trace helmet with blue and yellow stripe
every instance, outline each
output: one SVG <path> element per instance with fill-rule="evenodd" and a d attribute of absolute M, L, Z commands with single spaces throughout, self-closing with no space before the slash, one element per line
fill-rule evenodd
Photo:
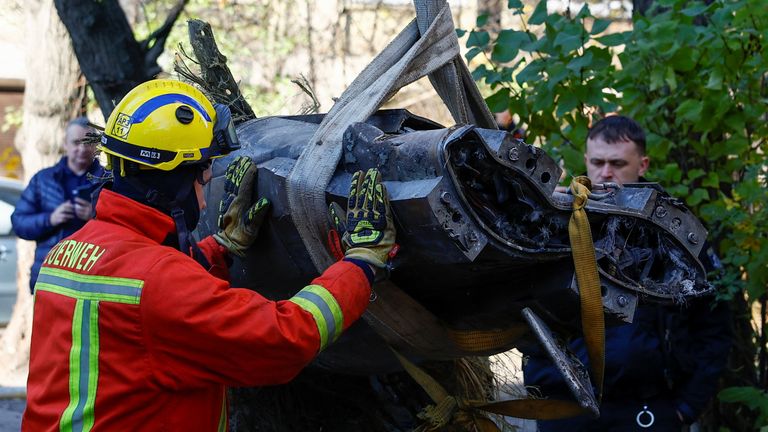
<path fill-rule="evenodd" d="M 151 168 L 168 171 L 183 165 L 207 163 L 211 159 L 223 156 L 240 147 L 229 110 L 226 106 L 211 103 L 204 94 L 191 85 L 175 80 L 159 79 L 143 83 L 134 88 L 118 103 L 108 118 L 100 147 L 107 154 Z"/>

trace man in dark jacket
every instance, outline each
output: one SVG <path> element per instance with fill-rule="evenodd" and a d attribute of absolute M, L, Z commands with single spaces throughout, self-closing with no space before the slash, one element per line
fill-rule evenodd
<path fill-rule="evenodd" d="M 605 336 L 605 373 L 604 392 L 598 420 L 585 416 L 553 421 L 539 421 L 539 430 L 543 432 L 556 431 L 680 431 L 684 425 L 693 423 L 716 392 L 718 379 L 725 367 L 731 343 L 728 306 L 709 297 L 692 300 L 685 305 L 670 305 L 640 304 L 631 324 L 607 328 Z M 649 164 L 645 151 L 645 135 L 641 127 L 631 119 L 621 116 L 610 116 L 596 123 L 588 135 L 585 159 L 589 178 L 595 183 L 613 182 L 621 184 L 642 181 Z M 559 372 L 543 353 L 532 352 L 524 368 L 525 384 L 539 388 L 542 395 L 556 399 L 573 399 Z M 578 338 L 569 342 L 569 347 L 588 368 L 588 359 L 584 339 Z M 700 258 L 709 271 L 717 270 L 721 264 L 707 246 Z"/>
<path fill-rule="evenodd" d="M 79 229 L 92 217 L 93 208 L 89 198 L 91 181 L 90 177 L 101 177 L 105 171 L 95 158 L 96 144 L 84 138 L 91 129 L 85 117 L 79 117 L 69 122 L 66 129 L 63 147 L 65 154 L 53 167 L 46 168 L 35 174 L 22 194 L 11 217 L 14 232 L 22 239 L 37 241 L 34 263 L 31 268 L 30 279 L 30 291 L 33 292 L 42 261 L 52 246 Z M 78 190 L 83 191 L 79 196 L 75 196 Z"/>

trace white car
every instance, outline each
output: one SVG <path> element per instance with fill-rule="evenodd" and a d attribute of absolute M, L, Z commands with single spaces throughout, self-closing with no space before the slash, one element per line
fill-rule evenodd
<path fill-rule="evenodd" d="M 17 270 L 17 238 L 12 228 L 11 221 L 11 215 L 24 188 L 21 181 L 0 176 L 0 326 L 7 324 L 16 300 L 17 288 L 16 274 Z"/>

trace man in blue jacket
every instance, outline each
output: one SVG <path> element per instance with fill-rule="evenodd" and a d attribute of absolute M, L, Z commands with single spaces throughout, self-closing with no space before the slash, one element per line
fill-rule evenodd
<path fill-rule="evenodd" d="M 79 117 L 69 122 L 66 128 L 64 146 L 65 155 L 52 167 L 46 168 L 35 174 L 22 194 L 11 217 L 14 232 L 22 239 L 37 241 L 35 257 L 30 276 L 30 291 L 33 292 L 39 269 L 44 258 L 53 245 L 81 228 L 93 216 L 93 208 L 89 197 L 91 190 L 91 177 L 100 177 L 105 173 L 95 156 L 97 142 L 85 139 L 87 133 L 91 131 L 87 118 Z"/>
<path fill-rule="evenodd" d="M 563 431 L 668 431 L 680 432 L 684 425 L 693 423 L 717 391 L 718 379 L 725 367 L 731 344 L 730 315 L 726 304 L 709 297 L 691 300 L 685 305 L 640 304 L 631 324 L 606 328 L 604 393 L 598 420 L 585 416 L 553 421 L 538 421 L 540 432 Z M 634 120 L 621 116 L 609 116 L 596 123 L 588 134 L 585 158 L 588 177 L 595 183 L 613 182 L 621 184 L 642 181 L 649 164 L 645 151 L 645 133 Z M 543 352 L 531 352 L 524 369 L 525 385 L 538 387 L 543 396 L 555 399 L 573 399 L 560 374 Z M 569 342 L 569 349 L 589 368 L 585 343 L 581 337 Z M 709 271 L 720 269 L 720 262 L 706 244 L 700 258 Z"/>

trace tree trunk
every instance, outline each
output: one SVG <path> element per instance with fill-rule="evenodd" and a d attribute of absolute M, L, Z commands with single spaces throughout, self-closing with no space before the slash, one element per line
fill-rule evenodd
<path fill-rule="evenodd" d="M 181 0 L 171 11 L 165 23 L 145 40 L 140 42 L 135 40 L 131 27 L 118 0 L 85 1 L 75 0 L 54 0 L 59 16 L 66 27 L 78 60 L 105 118 L 109 115 L 117 102 L 135 86 L 153 78 L 162 71 L 156 61 L 164 48 L 164 44 L 173 24 L 186 4 L 187 0 Z"/>
<path fill-rule="evenodd" d="M 495 37 L 499 32 L 501 28 L 501 14 L 506 2 L 502 2 L 501 0 L 477 0 L 477 12 L 478 16 L 487 15 L 487 22 L 482 26 L 482 30 L 488 31 L 491 35 L 491 37 Z"/>
<path fill-rule="evenodd" d="M 655 0 L 633 0 L 633 14 L 646 15 L 649 11 Z"/>
<path fill-rule="evenodd" d="M 26 56 L 27 77 L 23 106 L 23 123 L 16 136 L 15 144 L 22 157 L 25 182 L 42 168 L 53 165 L 59 158 L 66 123 L 80 112 L 84 91 L 80 70 L 73 53 L 68 35 L 58 16 L 51 0 L 24 2 L 26 43 L 25 52 L 35 54 Z M 19 240 L 17 273 L 18 297 L 10 322 L 0 339 L 0 377 L 17 385 L 22 385 L 16 380 L 25 378 L 28 365 L 32 315 L 32 298 L 29 293 L 29 272 L 33 259 L 35 243 Z"/>

